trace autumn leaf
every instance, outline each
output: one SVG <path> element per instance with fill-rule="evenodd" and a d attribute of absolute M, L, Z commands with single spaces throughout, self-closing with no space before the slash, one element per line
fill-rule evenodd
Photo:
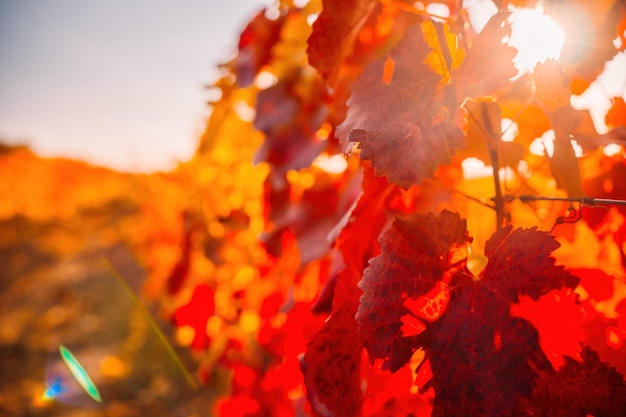
<path fill-rule="evenodd" d="M 621 21 L 626 15 L 626 7 L 623 1 L 617 0 L 607 0 L 592 2 L 573 0 L 566 2 L 546 2 L 546 13 L 554 18 L 564 31 L 564 43 L 559 59 L 568 67 L 572 81 L 572 94 L 581 95 L 602 70 L 605 62 L 615 56 L 617 50 L 613 42 L 618 35 L 617 28 Z"/>
<path fill-rule="evenodd" d="M 545 111 L 549 113 L 557 110 L 562 107 L 570 105 L 570 98 L 571 96 L 569 80 L 562 65 L 557 61 L 553 59 L 549 59 L 542 63 L 538 63 L 535 68 L 532 76 L 535 88 L 535 99 L 541 104 Z"/>
<path fill-rule="evenodd" d="M 368 260 L 379 253 L 377 241 L 388 219 L 385 210 L 388 202 L 397 186 L 389 183 L 386 178 L 375 176 L 373 169 L 366 166 L 363 173 L 362 192 L 352 213 L 353 219 L 346 224 L 337 240 L 337 246 L 346 260 L 351 260 L 351 264 L 357 265 L 359 275 L 356 279 L 355 285 L 360 278 L 360 274 L 367 264 Z"/>
<path fill-rule="evenodd" d="M 458 37 L 450 31 L 450 26 L 444 23 L 428 20 L 422 24 L 425 41 L 432 50 L 426 58 L 425 62 L 432 71 L 442 76 L 444 82 L 450 82 L 452 69 L 456 70 L 465 57 L 465 51 L 459 45 Z"/>
<path fill-rule="evenodd" d="M 613 296 L 614 290 L 613 281 L 615 278 L 598 269 L 575 268 L 570 271 L 580 278 L 580 285 L 584 288 L 587 297 L 588 297 L 596 303 L 608 300 Z"/>
<path fill-rule="evenodd" d="M 266 15 L 266 10 L 262 10 L 250 21 L 240 35 L 238 45 L 239 54 L 234 61 L 235 70 L 237 78 L 237 84 L 241 87 L 246 87 L 252 84 L 254 79 L 261 67 L 270 61 L 272 48 L 280 39 L 280 32 L 286 16 L 280 16 L 276 19 L 269 19 Z"/>
<path fill-rule="evenodd" d="M 513 142 L 505 142 L 501 140 L 502 134 L 501 124 L 502 120 L 499 104 L 488 98 L 481 100 L 475 100 L 469 99 L 464 102 L 462 106 L 465 111 L 466 121 L 466 129 L 465 133 L 467 140 L 467 147 L 459 153 L 466 157 L 472 157 L 480 159 L 487 165 L 493 164 L 495 157 L 500 166 L 516 167 L 523 156 L 524 150 L 521 144 Z"/>
<path fill-rule="evenodd" d="M 283 177 L 288 170 L 308 167 L 324 148 L 327 144 L 315 135 L 327 115 L 324 86 L 319 78 L 311 73 L 297 71 L 287 78 L 273 86 L 262 91 L 258 94 L 256 106 L 256 115 L 254 121 L 254 127 L 265 134 L 265 140 L 254 156 L 253 162 L 267 161 L 273 166 L 272 176 Z"/>
<path fill-rule="evenodd" d="M 367 66 L 357 81 L 348 103 L 348 112 L 345 120 L 337 129 L 337 134 L 348 147 L 350 142 L 358 143 L 361 150 L 360 158 L 370 160 L 377 173 L 386 176 L 389 180 L 405 189 L 420 182 L 426 177 L 431 177 L 439 165 L 449 162 L 455 151 L 463 146 L 461 133 L 451 123 L 449 111 L 443 106 L 437 86 L 440 77 L 429 70 L 423 62 L 430 51 L 424 42 L 421 26 L 415 25 L 408 30 L 404 38 L 388 55 Z"/>
<path fill-rule="evenodd" d="M 301 370 L 303 374 L 309 400 L 316 416 L 343 416 L 347 417 L 358 416 L 363 402 L 363 394 L 361 386 L 361 356 L 362 346 L 356 321 L 354 317 L 358 306 L 358 297 L 356 288 L 352 286 L 345 272 L 339 276 L 335 291 L 335 301 L 333 311 L 321 330 L 307 345 L 307 350 L 301 361 Z"/>
<path fill-rule="evenodd" d="M 523 415 L 536 415 L 561 417 L 572 416 L 595 416 L 618 417 L 622 416 L 626 407 L 626 384 L 622 375 L 609 365 L 601 361 L 596 353 L 586 346 L 581 352 L 582 362 L 571 358 L 566 358 L 566 364 L 556 373 L 542 372 L 536 389 L 529 401 L 524 401 L 525 408 L 529 414 L 524 413 Z"/>
<path fill-rule="evenodd" d="M 527 296 L 521 296 L 520 301 L 512 306 L 511 311 L 512 316 L 526 319 L 536 328 L 540 336 L 539 341 L 542 349 L 555 369 L 560 369 L 566 362 L 567 357 L 580 360 L 581 344 L 587 339 L 582 325 L 585 311 L 578 301 L 578 297 L 569 289 L 562 289 L 557 291 L 552 291 L 535 300 Z"/>
<path fill-rule="evenodd" d="M 550 254 L 559 247 L 559 243 L 545 232 L 538 231 L 536 228 L 511 230 L 513 226 L 509 225 L 498 230 L 487 242 L 485 248 L 485 255 L 490 259 L 481 275 L 481 280 L 488 285 L 502 297 L 512 303 L 518 302 L 519 296 L 526 295 L 535 300 L 552 290 L 559 289 L 563 287 L 575 288 L 579 280 L 561 266 L 555 266 L 556 259 Z"/>
<path fill-rule="evenodd" d="M 473 277 L 466 267 L 468 239 L 464 221 L 455 214 L 444 211 L 437 217 L 431 214 L 413 217 L 408 221 L 397 220 L 380 238 L 381 255 L 371 260 L 359 285 L 363 292 L 356 318 L 371 361 L 380 361 L 384 369 L 397 370 L 406 363 L 417 348 L 424 348 L 432 370 L 432 380 L 424 386 L 435 387 L 435 415 L 475 415 L 498 416 L 508 413 L 519 396 L 529 397 L 536 384 L 535 369 L 553 369 L 539 343 L 539 333 L 529 321 L 511 316 L 510 307 L 524 297 L 535 300 L 553 290 L 576 287 L 578 280 L 561 266 L 556 266 L 552 252 L 560 245 L 546 233 L 531 229 L 517 229 L 507 226 L 496 232 L 486 244 L 487 265 L 479 277 Z M 507 370 L 503 372 L 501 363 L 507 363 Z M 453 398 L 464 398 L 463 402 L 454 401 Z M 498 396 L 490 395 L 497 390 Z"/>
<path fill-rule="evenodd" d="M 345 1 L 323 0 L 323 10 L 313 25 L 311 34 L 308 40 L 307 52 L 311 65 L 318 69 L 325 79 L 332 85 L 338 69 L 346 55 L 350 53 L 360 29 L 367 17 L 373 11 L 372 6 L 376 3 L 372 0 L 353 0 Z"/>
<path fill-rule="evenodd" d="M 315 184 L 303 191 L 298 202 L 292 202 L 279 191 L 275 193 L 270 191 L 271 214 L 270 219 L 273 223 L 272 228 L 262 235 L 262 240 L 267 245 L 268 251 L 277 257 L 280 253 L 280 243 L 285 232 L 291 231 L 296 239 L 300 255 L 300 261 L 303 265 L 320 258 L 329 252 L 338 232 L 358 199 L 361 192 L 362 173 L 357 172 L 344 184 L 339 188 L 329 175 L 319 175 Z M 272 200 L 273 195 L 278 198 Z"/>
<path fill-rule="evenodd" d="M 467 97 L 477 98 L 493 94 L 507 85 L 517 72 L 513 64 L 513 59 L 516 53 L 516 49 L 503 43 L 503 39 L 511 34 L 510 24 L 506 21 L 512 12 L 508 10 L 501 10 L 490 19 L 474 41 L 458 71 L 452 74 L 452 78 L 460 103 Z M 484 74 L 490 74 L 486 78 Z"/>
<path fill-rule="evenodd" d="M 514 98 L 507 100 L 499 100 L 499 105 L 501 112 L 501 117 L 513 120 L 521 127 L 515 139 L 516 142 L 522 144 L 526 150 L 535 139 L 542 136 L 546 131 L 551 129 L 549 119 L 543 110 L 539 105 Z M 527 98 L 530 99 L 530 93 Z"/>
<path fill-rule="evenodd" d="M 547 155 L 551 170 L 554 177 L 557 182 L 558 187 L 566 191 L 569 197 L 578 198 L 584 196 L 582 188 L 579 162 L 573 147 L 572 140 L 576 138 L 577 130 L 577 112 L 568 104 L 557 108 L 555 111 L 546 112 L 555 135 L 553 140 L 552 153 Z"/>
<path fill-rule="evenodd" d="M 363 290 L 356 318 L 360 326 L 361 335 L 372 362 L 382 360 L 384 369 L 397 370 L 407 362 L 412 353 L 410 342 L 403 338 L 401 317 L 410 311 L 404 306 L 408 298 L 416 298 L 429 292 L 446 275 L 450 275 L 467 256 L 467 245 L 470 240 L 467 235 L 465 221 L 452 212 L 444 211 L 438 216 L 431 214 L 414 217 L 406 221 L 396 219 L 390 228 L 380 237 L 381 255 L 371 259 L 358 286 Z"/>
<path fill-rule="evenodd" d="M 555 60 L 550 59 L 542 63 L 537 64 L 534 70 L 533 77 L 535 92 L 535 98 L 546 114 L 555 133 L 555 138 L 553 142 L 552 152 L 548 157 L 550 167 L 559 187 L 565 190 L 569 197 L 578 198 L 583 196 L 578 160 L 574 151 L 571 139 L 576 137 L 577 131 L 574 115 L 574 110 L 570 104 L 570 85 L 569 80 L 562 65 Z"/>
<path fill-rule="evenodd" d="M 494 1 L 498 8 L 542 6 L 565 26 L 566 38 L 562 59 L 544 61 L 530 74 L 515 75 L 508 10 L 497 12 L 479 34 L 473 31 L 475 6 L 490 2 L 382 0 L 280 0 L 254 16 L 239 37 L 235 59 L 221 65 L 210 115 L 194 156 L 167 173 L 128 174 L 61 159 L 40 158 L 24 148 L 0 144 L 0 272 L 1 301 L 0 344 L 6 346 L 8 371 L 0 374 L 0 386 L 13 390 L 0 398 L 0 409 L 27 415 L 42 392 L 19 392 L 36 367 L 21 358 L 24 342 L 42 347 L 41 330 L 59 331 L 79 315 L 70 302 L 43 312 L 38 302 L 23 302 L 24 290 L 57 297 L 42 277 L 73 281 L 103 253 L 123 266 L 134 288 L 145 271 L 144 296 L 171 315 L 177 342 L 191 347 L 199 379 L 209 387 L 177 398 L 174 415 L 201 408 L 210 414 L 247 417 L 327 416 L 348 417 L 432 416 L 437 417 L 622 416 L 626 407 L 624 374 L 626 370 L 626 211 L 626 166 L 622 149 L 608 144 L 626 145 L 625 103 L 618 93 L 604 119 L 610 131 L 599 135 L 593 121 L 605 110 L 595 103 L 585 110 L 572 109 L 570 92 L 581 93 L 616 52 L 625 49 L 626 3 L 620 0 Z M 560 224 L 549 234 L 545 232 L 569 208 L 563 196 L 578 198 L 585 195 L 612 200 L 612 204 L 582 205 L 582 221 Z M 469 180 L 464 158 L 478 158 L 502 174 L 499 185 L 489 176 Z M 505 200 L 508 225 L 493 233 L 494 201 Z M 554 152 L 539 156 L 536 147 L 550 129 L 555 132 Z M 503 141 L 502 118 L 515 122 L 515 141 Z M 117 403 L 134 416 L 150 405 L 148 401 Z M 177 384 L 164 374 L 151 387 Z M 13 410 L 12 398 L 23 399 L 23 410 Z M 496 184 L 507 194 L 503 199 L 492 195 Z M 347 160 L 336 153 L 355 152 Z M 80 321 L 82 331 L 94 324 Z"/>
<path fill-rule="evenodd" d="M 178 308 L 173 317 L 173 322 L 179 326 L 190 326 L 194 331 L 194 336 L 190 346 L 195 349 L 202 349 L 207 348 L 210 341 L 206 331 L 207 320 L 212 316 L 215 308 L 214 293 L 212 288 L 205 284 L 201 284 L 196 287 L 188 303 Z"/>
<path fill-rule="evenodd" d="M 605 116 L 605 122 L 608 127 L 614 129 L 620 127 L 626 127 L 626 103 L 622 97 L 616 97 L 611 99 L 611 107 Z"/>
<path fill-rule="evenodd" d="M 483 282 L 466 282 L 452 295 L 452 302 L 446 314 L 432 326 L 432 336 L 425 340 L 425 347 L 432 369 L 433 377 L 430 383 L 435 390 L 434 408 L 433 415 L 442 416 L 467 416 L 471 415 L 496 417 L 508 414 L 519 397 L 528 397 L 536 386 L 536 369 L 552 369 L 539 344 L 538 333 L 528 321 L 508 316 L 509 303 Z"/>
<path fill-rule="evenodd" d="M 431 326 L 430 337 L 423 339 L 433 373 L 432 385 L 435 389 L 435 409 L 447 416 L 477 415 L 494 416 L 505 415 L 512 410 L 512 404 L 520 397 L 529 397 L 536 384 L 536 369 L 553 369 L 540 345 L 538 332 L 529 322 L 510 315 L 510 306 L 524 295 L 534 299 L 555 289 L 576 287 L 578 280 L 560 266 L 554 266 L 555 260 L 550 254 L 559 244 L 543 232 L 532 229 L 513 229 L 509 226 L 497 231 L 486 244 L 485 254 L 488 258 L 488 264 L 478 278 L 474 278 L 467 272 L 456 274 L 451 283 L 452 293 L 447 312 Z M 465 398 L 464 402 L 455 402 L 452 398 Z"/>

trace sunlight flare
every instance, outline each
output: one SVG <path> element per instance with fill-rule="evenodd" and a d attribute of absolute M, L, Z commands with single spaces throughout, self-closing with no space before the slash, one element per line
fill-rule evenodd
<path fill-rule="evenodd" d="M 550 58 L 558 59 L 562 50 L 565 38 L 563 30 L 559 26 L 553 19 L 543 13 L 543 8 L 539 6 L 536 8 L 514 8 L 510 18 L 512 25 L 512 32 L 509 40 L 509 44 L 517 49 L 518 53 L 514 59 L 514 64 L 522 74 L 528 72 L 532 71 L 536 64 Z"/>

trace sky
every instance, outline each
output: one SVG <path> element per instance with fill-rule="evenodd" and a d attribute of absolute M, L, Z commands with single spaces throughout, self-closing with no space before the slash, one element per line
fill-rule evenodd
<path fill-rule="evenodd" d="M 272 0 L 186 0 L 182 2 L 167 0 L 40 0 L 36 1 L 0 0 L 0 141 L 12 144 L 26 144 L 42 156 L 65 156 L 128 171 L 168 170 L 192 156 L 208 115 L 206 86 L 218 77 L 217 65 L 234 57 L 239 34 L 249 20 L 265 5 L 272 4 Z"/>
<path fill-rule="evenodd" d="M 206 103 L 209 97 L 204 87 L 211 84 L 218 76 L 217 65 L 234 57 L 240 32 L 251 18 L 265 5 L 273 4 L 273 0 L 187 0 L 180 2 L 169 0 L 39 0 L 35 1 L 0 0 L 0 141 L 11 144 L 26 144 L 42 156 L 65 156 L 125 171 L 146 172 L 171 169 L 179 162 L 191 158 L 210 111 Z M 572 101 L 577 108 L 595 107 L 593 115 L 601 132 L 603 116 L 610 106 L 610 97 L 624 94 L 625 84 L 626 53 L 621 53 L 610 68 L 612 74 L 606 74 L 580 98 Z M 523 41 L 532 40 L 536 27 L 534 21 L 522 37 Z M 474 14 L 487 19 L 496 9 Z M 467 1 L 468 5 L 480 6 L 491 2 Z M 536 44 L 528 47 L 529 52 L 539 50 Z"/>

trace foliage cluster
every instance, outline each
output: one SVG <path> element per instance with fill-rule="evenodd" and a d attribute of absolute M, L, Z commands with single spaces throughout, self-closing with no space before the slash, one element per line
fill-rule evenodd
<path fill-rule="evenodd" d="M 582 204 L 582 197 L 625 199 L 626 165 L 622 151 L 610 154 L 608 144 L 623 144 L 626 120 L 623 98 L 615 97 L 606 118 L 608 133 L 598 134 L 587 111 L 571 108 L 570 95 L 583 93 L 609 60 L 623 49 L 626 8 L 620 1 L 605 1 L 600 8 L 583 1 L 545 1 L 546 13 L 557 18 L 585 12 L 593 41 L 581 38 L 565 21 L 566 41 L 561 59 L 539 63 L 530 74 L 518 74 L 512 62 L 517 51 L 506 43 L 512 31 L 507 1 L 478 33 L 467 23 L 472 10 L 455 1 L 445 1 L 450 17 L 437 20 L 425 11 L 430 2 L 354 0 L 293 3 L 287 0 L 258 14 L 241 33 L 238 56 L 223 67 L 223 76 L 214 87 L 220 92 L 196 157 L 188 169 L 196 169 L 202 190 L 201 204 L 185 214 L 178 261 L 166 274 L 151 276 L 155 292 L 172 307 L 172 318 L 200 358 L 200 373 L 208 384 L 226 381 L 231 389 L 215 406 L 220 415 L 259 416 L 263 415 L 368 416 L 427 415 L 441 416 L 622 415 L 626 407 L 624 326 L 626 246 L 625 207 Z M 469 176 L 465 161 L 480 161 L 489 169 L 487 176 Z M 516 122 L 514 138 L 503 140 L 502 118 Z M 536 152 L 536 139 L 553 130 L 543 152 Z M 516 1 L 509 5 L 533 7 L 536 1 Z"/>
<path fill-rule="evenodd" d="M 598 133 L 587 110 L 574 110 L 569 99 L 584 92 L 609 60 L 625 49 L 626 7 L 622 1 L 545 0 L 543 8 L 564 26 L 566 40 L 561 59 L 541 62 L 528 74 L 518 74 L 512 61 L 517 51 L 506 43 L 511 31 L 509 6 L 535 7 L 537 0 L 495 1 L 500 9 L 479 32 L 469 24 L 473 3 L 445 0 L 450 17 L 438 19 L 426 12 L 431 3 L 396 0 L 282 0 L 254 17 L 240 35 L 237 57 L 222 66 L 223 75 L 212 88 L 218 97 L 194 158 L 167 175 L 153 176 L 126 190 L 127 183 L 111 175 L 92 197 L 104 201 L 111 195 L 133 195 L 134 220 L 119 226 L 150 273 L 144 291 L 176 326 L 176 342 L 190 347 L 198 361 L 197 377 L 221 392 L 213 413 L 230 416 L 578 416 L 622 416 L 626 407 L 626 206 L 606 202 L 626 200 L 626 160 L 624 156 L 626 109 L 623 97 L 612 97 L 612 107 L 605 116 L 606 132 Z M 20 209 L 33 217 L 64 216 L 64 206 L 42 207 L 23 198 Z M 88 191 L 61 200 L 75 207 Z M 11 160 L 18 164 L 30 156 L 15 151 Z M 471 173 L 471 164 L 484 166 L 487 175 Z M 585 27 L 567 21 L 584 15 Z M 515 122 L 515 128 L 502 128 L 503 118 Z M 3 217 L 16 207 L 0 204 Z M 4 163 L 5 176 L 15 171 Z"/>

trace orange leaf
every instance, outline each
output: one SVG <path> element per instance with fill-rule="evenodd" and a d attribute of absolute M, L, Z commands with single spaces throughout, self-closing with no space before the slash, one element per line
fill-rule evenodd
<path fill-rule="evenodd" d="M 533 74 L 533 78 L 535 86 L 535 97 L 541 104 L 546 112 L 553 112 L 562 107 L 570 105 L 570 99 L 571 95 L 569 85 L 569 80 L 562 65 L 553 59 L 549 59 L 543 63 L 538 63 L 535 68 Z"/>
<path fill-rule="evenodd" d="M 506 22 L 511 12 L 507 10 L 503 10 L 491 17 L 491 18 L 477 37 L 468 52 L 466 58 L 457 72 L 452 77 L 460 101 L 467 97 L 480 97 L 493 94 L 501 88 L 506 86 L 517 73 L 513 63 L 513 59 L 516 53 L 516 49 L 503 43 L 503 38 L 510 36 L 511 30 L 510 23 Z"/>
<path fill-rule="evenodd" d="M 622 126 L 626 126 L 626 103 L 622 97 L 616 97 L 611 99 L 612 106 L 607 113 L 605 117 L 605 122 L 609 128 L 613 129 Z"/>

